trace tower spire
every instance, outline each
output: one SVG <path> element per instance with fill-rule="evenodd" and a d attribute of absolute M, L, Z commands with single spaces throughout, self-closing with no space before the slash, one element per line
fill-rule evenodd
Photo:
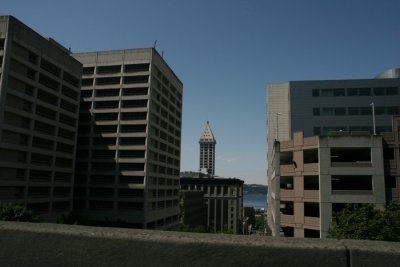
<path fill-rule="evenodd" d="M 215 150 L 216 140 L 213 134 L 209 124 L 209 120 L 207 123 L 203 132 L 199 140 L 200 148 L 200 171 L 204 171 L 211 175 L 215 175 Z"/>

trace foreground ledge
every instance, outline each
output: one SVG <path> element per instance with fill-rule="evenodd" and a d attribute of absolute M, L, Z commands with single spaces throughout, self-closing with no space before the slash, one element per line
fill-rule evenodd
<path fill-rule="evenodd" d="M 302 239 L 213 234 L 203 234 L 146 230 L 94 227 L 37 223 L 0 222 L 0 252 L 1 266 L 75 266 L 208 266 L 332 266 L 386 266 L 399 266 L 400 258 L 400 243 L 372 241 L 357 241 L 353 240 L 343 241 L 327 239 Z"/>

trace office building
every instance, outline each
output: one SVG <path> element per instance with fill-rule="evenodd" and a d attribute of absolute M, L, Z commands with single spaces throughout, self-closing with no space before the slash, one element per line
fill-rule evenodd
<path fill-rule="evenodd" d="M 268 178 L 272 178 L 270 172 L 272 160 L 271 154 L 275 140 L 284 141 L 292 139 L 292 134 L 297 131 L 303 131 L 305 137 L 316 135 L 327 135 L 332 131 L 368 131 L 373 133 L 374 124 L 372 115 L 373 109 L 375 114 L 375 133 L 392 132 L 391 115 L 400 113 L 400 78 L 387 78 L 388 77 L 396 77 L 396 70 L 390 70 L 379 75 L 374 79 L 342 80 L 300 81 L 293 81 L 285 83 L 269 85 L 267 89 L 267 132 L 268 154 Z"/>
<path fill-rule="evenodd" d="M 84 218 L 98 223 L 116 225 L 121 224 L 131 227 L 150 229 L 169 229 L 179 226 L 179 179 L 183 85 L 161 56 L 152 48 L 136 49 L 79 53 L 72 55 L 83 64 L 83 70 L 75 183 L 76 181 L 74 209 Z"/>
<path fill-rule="evenodd" d="M 215 174 L 215 150 L 216 140 L 212 132 L 208 120 L 205 128 L 199 140 L 200 148 L 200 171 L 213 175 Z"/>
<path fill-rule="evenodd" d="M 274 236 L 311 237 L 327 237 L 330 225 L 335 212 L 342 210 L 347 203 L 372 203 L 378 208 L 383 208 L 386 202 L 385 187 L 384 152 L 382 135 L 371 135 L 367 132 L 339 132 L 330 136 L 322 136 L 304 137 L 302 132 L 295 132 L 292 140 L 274 142 L 272 158 L 271 178 L 269 182 L 268 211 L 268 223 Z"/>
<path fill-rule="evenodd" d="M 17 203 L 31 210 L 47 221 L 55 221 L 64 214 L 68 214 L 72 208 L 73 181 L 75 157 L 75 150 L 82 64 L 73 58 L 68 50 L 50 38 L 46 39 L 12 16 L 0 16 L 0 174 L 0 202 L 10 202 Z"/>
<path fill-rule="evenodd" d="M 214 232 L 223 232 L 225 229 L 237 234 L 241 233 L 242 216 L 243 206 L 243 181 L 236 178 L 223 178 L 219 177 L 211 178 L 203 177 L 200 172 L 199 176 L 193 175 L 187 175 L 190 173 L 186 172 L 181 174 L 180 185 L 181 183 L 181 190 L 194 191 L 200 191 L 204 193 L 204 198 L 206 206 L 206 226 L 209 231 Z"/>

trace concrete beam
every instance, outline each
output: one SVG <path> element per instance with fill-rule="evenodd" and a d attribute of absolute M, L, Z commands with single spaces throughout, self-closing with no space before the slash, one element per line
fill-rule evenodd
<path fill-rule="evenodd" d="M 302 239 L 214 234 L 204 234 L 158 231 L 114 228 L 107 228 L 36 223 L 0 222 L 0 252 L 1 266 L 75 266 L 223 266 L 364 266 L 396 266 L 400 261 L 400 243 L 364 241 L 343 241 L 323 239 Z"/>

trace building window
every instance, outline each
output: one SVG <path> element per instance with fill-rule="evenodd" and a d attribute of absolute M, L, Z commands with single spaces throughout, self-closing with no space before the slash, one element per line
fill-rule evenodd
<path fill-rule="evenodd" d="M 294 228 L 292 227 L 282 227 L 282 231 L 283 231 L 285 237 L 294 237 Z"/>
<path fill-rule="evenodd" d="M 330 154 L 332 166 L 334 166 L 334 163 L 353 163 L 357 164 L 364 163 L 371 163 L 371 148 L 367 147 L 365 148 L 331 148 L 331 152 Z"/>
<path fill-rule="evenodd" d="M 325 107 L 327 108 L 322 108 L 321 116 L 342 116 L 346 115 L 346 108 L 342 107 Z"/>
<path fill-rule="evenodd" d="M 321 133 L 321 127 L 313 127 L 313 134 L 316 135 L 320 135 Z"/>
<path fill-rule="evenodd" d="M 281 176 L 280 179 L 280 189 L 293 190 L 293 176 Z"/>
<path fill-rule="evenodd" d="M 293 164 L 293 151 L 285 151 L 280 153 L 280 165 L 284 165 Z"/>
<path fill-rule="evenodd" d="M 315 97 L 319 97 L 320 96 L 320 92 L 319 89 L 312 89 L 312 96 Z"/>
<path fill-rule="evenodd" d="M 319 203 L 309 202 L 304 202 L 304 216 L 309 217 L 319 217 L 320 215 Z"/>
<path fill-rule="evenodd" d="M 305 149 L 307 150 L 303 150 L 303 152 L 304 164 L 317 163 L 318 163 L 319 159 L 318 161 L 319 156 L 318 153 L 318 149 Z"/>
<path fill-rule="evenodd" d="M 280 204 L 280 212 L 285 215 L 294 215 L 294 203 L 291 201 L 281 201 Z"/>
<path fill-rule="evenodd" d="M 314 175 L 312 176 L 304 176 L 304 190 L 319 190 L 319 176 Z"/>
<path fill-rule="evenodd" d="M 333 95 L 336 96 L 345 96 L 345 89 L 343 88 L 336 88 L 334 89 L 333 90 Z"/>
<path fill-rule="evenodd" d="M 331 183 L 332 193 L 335 194 L 346 193 L 349 191 L 359 191 L 357 192 L 365 191 L 365 193 L 372 193 L 372 176 L 370 175 L 332 175 L 331 179 Z"/>
<path fill-rule="evenodd" d="M 320 108 L 313 108 L 313 115 L 316 116 L 320 116 Z"/>
<path fill-rule="evenodd" d="M 394 188 L 398 187 L 395 185 L 397 184 L 396 181 L 396 176 L 385 176 L 385 188 Z"/>
<path fill-rule="evenodd" d="M 309 238 L 320 238 L 320 231 L 312 229 L 304 229 L 304 237 Z"/>
<path fill-rule="evenodd" d="M 347 91 L 347 96 L 370 96 L 371 94 L 371 88 L 348 88 Z"/>

